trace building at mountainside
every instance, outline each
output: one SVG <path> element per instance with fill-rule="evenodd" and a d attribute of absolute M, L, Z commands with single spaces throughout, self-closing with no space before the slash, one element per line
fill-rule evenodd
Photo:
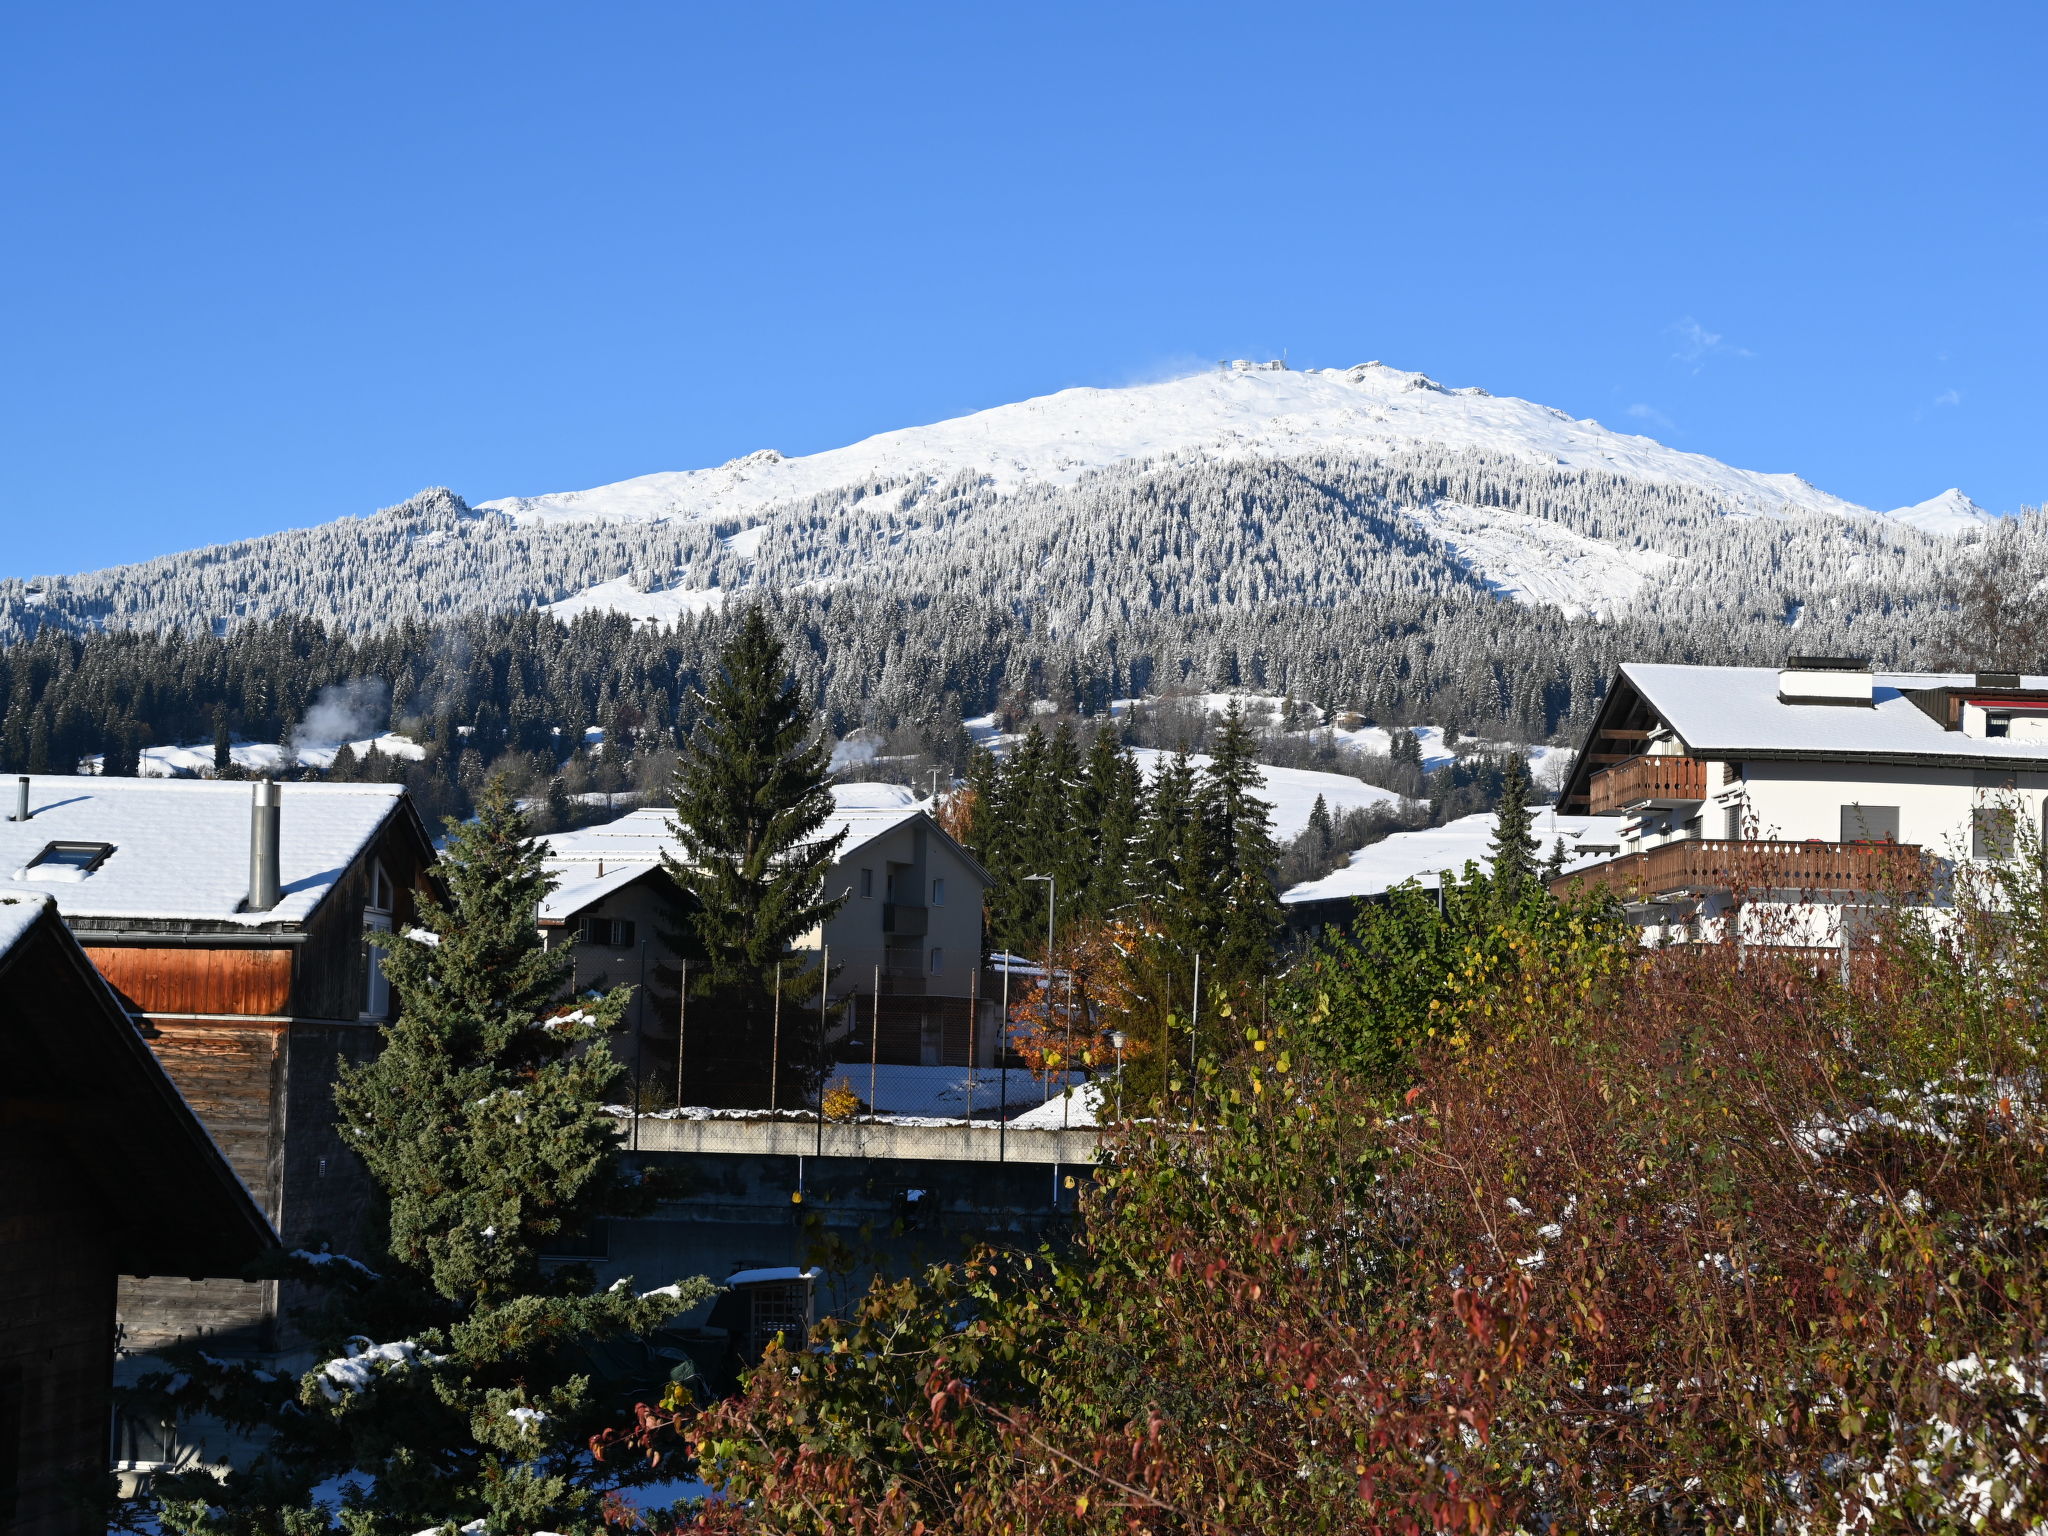
<path fill-rule="evenodd" d="M 843 1004 L 838 1041 L 848 1050 L 856 1039 L 883 1064 L 992 1065 L 997 1031 L 981 980 L 983 900 L 991 879 L 972 856 L 944 831 L 909 790 L 886 784 L 835 785 L 835 809 L 819 835 L 846 834 L 826 882 L 827 895 L 846 897 L 839 913 L 799 944 L 794 963 L 814 966 L 819 949 L 829 950 L 833 1001 Z M 672 961 L 660 936 L 688 924 L 684 896 L 662 870 L 662 853 L 678 854 L 667 810 L 649 807 L 604 825 L 543 838 L 548 867 L 559 883 L 540 906 L 539 924 L 552 943 L 574 935 L 577 987 L 639 985 L 628 1019 L 634 1038 L 615 1049 L 630 1065 L 671 1082 L 680 1058 L 680 1101 L 690 1102 L 690 1035 L 680 1009 L 641 983 Z"/>
<path fill-rule="evenodd" d="M 172 1083 L 128 1014 L 42 894 L 0 894 L 0 1253 L 0 1529 L 21 1536 L 81 1536 L 104 1528 L 87 1503 L 107 1469 L 118 1277 L 164 1277 L 186 1285 L 204 1281 L 219 1295 L 238 1291 L 254 1306 L 262 1286 L 235 1278 L 277 1242 L 263 1213 Z"/>
<path fill-rule="evenodd" d="M 412 923 L 415 895 L 435 857 L 431 843 L 402 789 L 380 784 L 288 784 L 55 776 L 17 779 L 0 825 L 0 895 L 48 897 L 288 1246 L 346 1245 L 355 1238 L 370 1192 L 367 1176 L 336 1132 L 332 1096 L 338 1063 L 374 1053 L 393 1002 L 366 934 Z M 202 1333 L 239 1352 L 291 1348 L 290 1298 L 276 1282 L 194 1281 L 166 1272 L 152 1279 L 123 1281 L 120 1303 L 124 1347 L 139 1352 Z"/>
<path fill-rule="evenodd" d="M 1286 890 L 1280 897 L 1291 932 L 1308 934 L 1328 925 L 1349 922 L 1359 902 L 1379 899 L 1397 887 L 1410 883 L 1433 890 L 1445 876 L 1461 879 L 1468 865 L 1488 874 L 1491 868 L 1491 844 L 1497 829 L 1496 813 L 1488 811 L 1461 817 L 1439 826 L 1393 833 L 1353 853 L 1344 867 Z M 1531 831 L 1538 844 L 1534 857 L 1542 865 L 1562 842 L 1568 868 L 1575 868 L 1618 852 L 1620 821 L 1617 817 L 1565 814 L 1553 806 L 1533 809 Z"/>
<path fill-rule="evenodd" d="M 2024 826 L 2042 830 L 2048 807 L 2048 678 L 2000 674 L 1880 674 L 1859 658 L 1792 657 L 1782 669 L 1633 664 L 1621 668 L 1564 791 L 1561 810 L 1621 817 L 1618 856 L 1568 874 L 1552 885 L 1561 892 L 1593 883 L 1618 893 L 1651 938 L 1720 934 L 1729 919 L 1748 940 L 1832 946 L 1854 939 L 1874 906 L 1887 901 L 1933 902 L 1955 870 L 2014 851 Z"/>

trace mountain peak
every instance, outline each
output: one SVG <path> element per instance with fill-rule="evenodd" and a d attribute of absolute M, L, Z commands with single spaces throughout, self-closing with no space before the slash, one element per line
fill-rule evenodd
<path fill-rule="evenodd" d="M 1884 515 L 1890 520 L 1907 524 L 1930 534 L 1952 535 L 1979 531 L 1996 520 L 1958 488 L 1951 488 L 1918 504 L 1892 510 Z"/>

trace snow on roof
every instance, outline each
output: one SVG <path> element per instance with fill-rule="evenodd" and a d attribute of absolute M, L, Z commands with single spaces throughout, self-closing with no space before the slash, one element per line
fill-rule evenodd
<path fill-rule="evenodd" d="M 609 823 L 539 838 L 548 868 L 560 882 L 540 906 L 542 921 L 564 920 L 601 897 L 644 876 L 668 854 L 681 852 L 668 827 L 673 814 L 668 808 L 653 807 L 637 810 Z M 831 839 L 843 830 L 847 835 L 838 852 L 841 858 L 898 826 L 928 813 L 929 804 L 901 785 L 860 783 L 832 786 L 835 808 L 820 829 L 820 839 Z"/>
<path fill-rule="evenodd" d="M 1290 841 L 1306 828 L 1316 798 L 1321 795 L 1333 817 L 1353 808 L 1373 806 L 1395 811 L 1405 803 L 1402 796 L 1346 774 L 1257 765 L 1263 788 L 1262 797 L 1272 808 L 1272 835 L 1280 842 Z M 1147 780 L 1175 755 L 1162 749 L 1132 748 L 1131 753 Z M 1197 769 L 1206 768 L 1212 760 L 1205 754 L 1190 754 L 1189 762 Z"/>
<path fill-rule="evenodd" d="M 0 895 L 0 956 L 4 956 L 29 930 L 50 904 L 49 897 L 38 895 Z"/>
<path fill-rule="evenodd" d="M 777 1266 L 741 1269 L 726 1277 L 722 1284 L 730 1286 L 780 1282 L 814 1281 L 823 1277 L 824 1272 L 821 1267 L 800 1268 L 795 1266 Z"/>
<path fill-rule="evenodd" d="M 1348 864 L 1326 876 L 1291 888 L 1281 898 L 1284 903 L 1379 895 L 1410 880 L 1434 889 L 1443 870 L 1459 875 L 1468 861 L 1490 871 L 1489 844 L 1496 831 L 1496 813 L 1484 812 L 1460 818 L 1439 827 L 1396 833 L 1353 854 Z M 1532 831 L 1539 841 L 1538 861 L 1545 859 L 1558 837 L 1565 839 L 1571 865 L 1593 857 L 1606 857 L 1618 843 L 1621 818 L 1567 815 L 1546 809 L 1534 813 Z M 1608 849 L 1598 855 L 1576 851 L 1582 843 Z"/>
<path fill-rule="evenodd" d="M 247 782 L 36 775 L 30 785 L 31 820 L 0 822 L 0 893 L 51 895 L 69 918 L 183 919 L 260 927 L 304 922 L 402 802 L 403 788 L 386 783 L 287 783 L 280 786 L 281 900 L 267 912 L 240 911 L 248 891 L 252 785 Z M 76 866 L 33 863 L 52 843 L 108 844 L 112 851 L 88 873 Z"/>
<path fill-rule="evenodd" d="M 1974 737 L 1946 729 L 1904 696 L 1902 691 L 1973 687 L 1973 674 L 1875 673 L 1873 708 L 1780 702 L 1780 670 L 1772 667 L 1729 667 L 1628 663 L 1620 670 L 1693 752 L 1764 754 L 1817 754 L 1840 758 L 1951 758 L 1967 760 L 2002 759 L 2048 765 L 2048 746 L 2022 739 Z M 2048 690 L 2048 677 L 2023 677 L 2024 688 Z"/>

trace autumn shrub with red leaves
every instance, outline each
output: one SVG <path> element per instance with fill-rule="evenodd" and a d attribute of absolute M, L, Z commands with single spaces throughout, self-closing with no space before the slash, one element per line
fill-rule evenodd
<path fill-rule="evenodd" d="M 1887 1531 L 2036 1531 L 2048 1513 L 2048 1133 L 2040 1071 L 2048 961 L 2036 863 L 1932 923 L 1892 920 L 1850 967 L 1748 946 L 1633 950 L 1600 929 L 1505 927 L 1433 986 L 1405 1091 L 1349 1080 L 1302 1055 L 1287 1026 L 1244 1025 L 1231 1065 L 1204 1077 L 1197 1126 L 1132 1125 L 1115 1134 L 1069 1256 L 994 1255 L 876 1288 L 852 1319 L 822 1324 L 806 1349 L 771 1354 L 740 1399 L 621 1437 L 614 1455 L 666 1443 L 726 1492 L 695 1529 L 776 1532 Z"/>

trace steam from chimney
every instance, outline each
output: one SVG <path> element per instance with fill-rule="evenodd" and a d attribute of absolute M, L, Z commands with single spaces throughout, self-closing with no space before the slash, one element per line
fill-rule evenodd
<path fill-rule="evenodd" d="M 280 851 L 280 791 L 277 783 L 266 779 L 253 785 L 248 911 L 267 911 L 275 907 L 280 899 L 281 874 Z"/>

